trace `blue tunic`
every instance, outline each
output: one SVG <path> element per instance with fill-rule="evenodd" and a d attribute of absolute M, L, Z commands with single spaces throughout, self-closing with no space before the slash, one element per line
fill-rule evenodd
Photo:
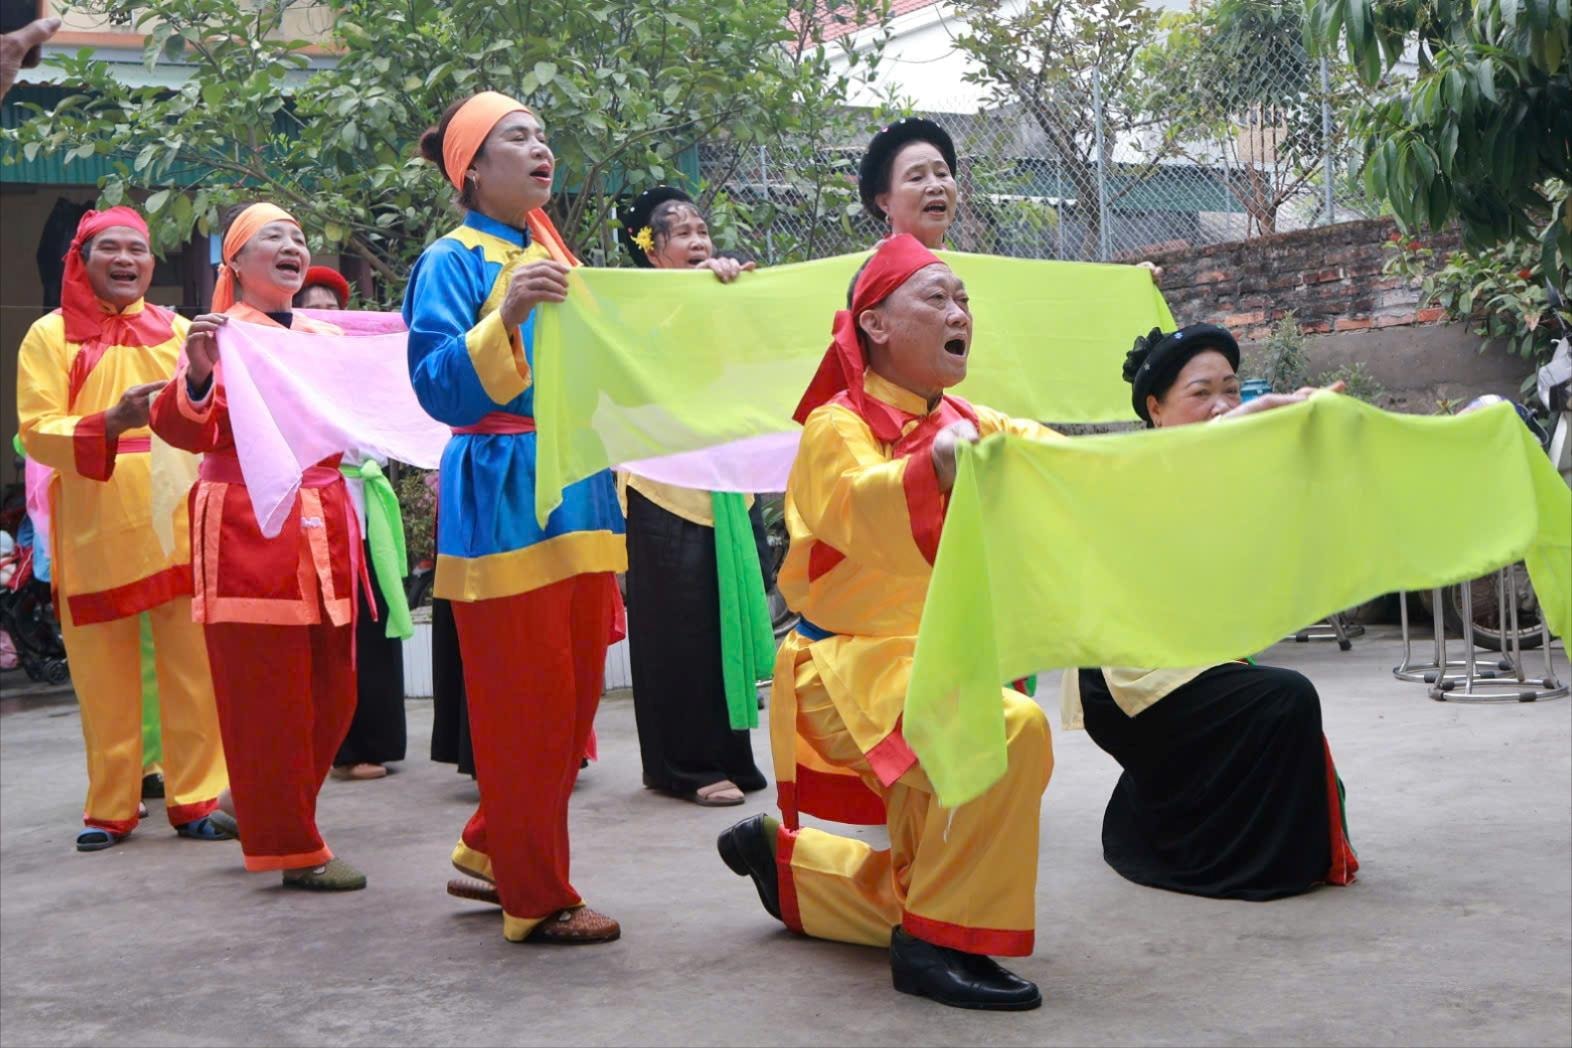
<path fill-rule="evenodd" d="M 442 456 L 435 596 L 451 600 L 478 601 L 524 593 L 582 573 L 625 571 L 624 523 L 609 470 L 570 486 L 542 529 L 535 518 L 536 434 L 515 434 L 454 434 Z M 498 312 L 512 272 L 520 265 L 550 257 L 526 232 L 471 211 L 461 226 L 429 245 L 416 264 L 405 296 L 403 315 L 409 329 L 408 354 L 412 384 L 422 406 L 434 419 L 456 428 L 476 425 L 493 412 L 533 418 L 533 310 L 518 329 L 507 330 Z"/>

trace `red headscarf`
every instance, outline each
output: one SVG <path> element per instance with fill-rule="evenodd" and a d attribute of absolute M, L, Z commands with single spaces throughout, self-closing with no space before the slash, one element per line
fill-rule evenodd
<path fill-rule="evenodd" d="M 910 234 L 901 234 L 883 240 L 858 277 L 853 293 L 851 309 L 836 312 L 833 330 L 833 339 L 817 372 L 796 409 L 793 419 L 802 424 L 813 410 L 844 392 L 858 414 L 868 417 L 863 386 L 867 365 L 859 339 L 856 317 L 881 303 L 918 271 L 942 261 Z M 894 439 L 881 434 L 881 439 Z"/>
<path fill-rule="evenodd" d="M 83 216 L 66 255 L 61 295 L 61 309 L 64 319 L 66 341 L 77 343 L 96 343 L 104 347 L 113 345 L 142 346 L 160 345 L 173 337 L 171 313 L 148 303 L 136 314 L 111 313 L 93 291 L 81 253 L 82 246 L 110 227 L 128 227 L 148 238 L 149 230 L 141 215 L 130 207 L 118 206 L 104 211 L 88 211 Z"/>
<path fill-rule="evenodd" d="M 341 309 L 347 307 L 351 293 L 347 279 L 337 271 L 328 266 L 312 266 L 307 270 L 301 291 L 316 286 L 327 287 L 335 296 Z"/>

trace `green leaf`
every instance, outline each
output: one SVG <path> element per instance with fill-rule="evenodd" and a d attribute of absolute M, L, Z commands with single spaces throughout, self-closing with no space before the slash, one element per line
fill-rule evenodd
<path fill-rule="evenodd" d="M 1481 93 L 1490 103 L 1495 104 L 1499 102 L 1495 82 L 1495 67 L 1489 59 L 1483 59 L 1475 66 L 1475 75 Z"/>
<path fill-rule="evenodd" d="M 155 214 L 161 211 L 171 194 L 171 190 L 165 189 L 153 193 L 146 200 L 144 204 L 144 210 L 150 214 Z"/>
<path fill-rule="evenodd" d="M 557 78 L 557 67 L 555 63 L 545 61 L 541 61 L 536 63 L 532 71 L 538 83 L 543 85 L 552 83 Z"/>

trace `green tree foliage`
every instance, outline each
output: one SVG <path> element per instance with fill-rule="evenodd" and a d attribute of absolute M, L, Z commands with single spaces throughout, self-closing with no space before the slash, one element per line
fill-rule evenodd
<path fill-rule="evenodd" d="M 1162 39 L 1139 52 L 1139 106 L 1161 130 L 1174 151 L 1200 164 L 1215 164 L 1220 155 L 1232 177 L 1229 185 L 1259 233 L 1274 233 L 1280 208 L 1322 174 L 1321 164 L 1330 146 L 1323 125 L 1322 100 L 1339 107 L 1348 94 L 1350 76 L 1341 76 L 1331 86 L 1330 98 L 1323 92 L 1319 67 L 1304 45 L 1303 7 L 1292 0 L 1218 0 L 1164 16 Z"/>
<path fill-rule="evenodd" d="M 1552 180 L 1572 181 L 1572 0 L 1306 0 L 1306 37 L 1311 46 L 1325 53 L 1344 51 L 1367 90 L 1357 121 L 1364 142 L 1366 180 L 1373 194 L 1388 201 L 1405 229 L 1423 225 L 1436 229 L 1457 218 L 1472 248 L 1538 238 L 1543 269 L 1566 287 L 1572 251 L 1572 209 L 1549 193 Z M 1411 78 L 1398 68 L 1406 56 L 1418 64 Z"/>
<path fill-rule="evenodd" d="M 954 42 L 977 66 L 965 79 L 984 88 L 989 104 L 1005 110 L 1020 107 L 1041 132 L 1053 153 L 1063 161 L 1065 174 L 1088 222 L 1083 254 L 1092 255 L 1100 233 L 1097 208 L 1096 95 L 1102 102 L 1106 162 L 1116 143 L 1135 144 L 1143 126 L 1134 100 L 1139 72 L 1136 61 L 1140 49 L 1158 35 L 1159 13 L 1143 0 L 1035 0 L 1026 4 L 1007 0 L 954 0 L 953 6 L 966 25 Z M 1143 157 L 1151 167 L 1167 153 L 1160 147 Z M 1138 175 L 1124 180 L 1127 189 L 1140 183 Z M 1125 190 L 1114 190 L 1111 203 Z"/>
<path fill-rule="evenodd" d="M 188 73 L 177 87 L 127 87 L 87 50 L 58 62 L 63 80 L 79 91 L 18 129 L 15 142 L 30 156 L 39 149 L 112 158 L 115 170 L 102 187 L 103 204 L 118 202 L 131 190 L 153 190 L 144 205 L 161 251 L 218 228 L 222 206 L 241 200 L 271 199 L 295 213 L 320 247 L 360 257 L 375 271 L 382 299 L 396 300 L 415 255 L 456 220 L 450 186 L 418 156 L 418 136 L 453 101 L 485 88 L 505 91 L 538 109 L 559 161 L 553 218 L 579 253 L 592 262 L 616 264 L 615 214 L 619 200 L 653 183 L 681 181 L 678 158 L 704 142 L 722 177 L 692 187 L 713 196 L 725 181 L 728 157 L 746 157 L 761 144 L 811 143 L 835 136 L 849 81 L 878 61 L 877 45 L 834 74 L 823 29 L 840 19 L 878 26 L 886 16 L 887 0 L 777 0 L 464 0 L 320 0 L 310 5 L 333 19 L 328 62 L 282 31 L 293 0 L 94 0 L 78 4 L 147 34 L 145 61 L 150 70 L 179 58 Z M 808 171 L 807 179 L 838 180 L 836 173 Z"/>

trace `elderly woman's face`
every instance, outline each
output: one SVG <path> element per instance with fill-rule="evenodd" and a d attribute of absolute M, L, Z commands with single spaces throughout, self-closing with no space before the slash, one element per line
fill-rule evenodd
<path fill-rule="evenodd" d="M 263 225 L 235 256 L 231 264 L 237 276 L 242 292 L 263 295 L 276 292 L 291 298 L 302 286 L 311 258 L 305 236 L 300 227 L 292 222 L 277 220 Z"/>
<path fill-rule="evenodd" d="M 943 239 L 955 217 L 957 188 L 953 173 L 937 147 L 925 140 L 908 143 L 897 152 L 891 164 L 888 190 L 875 196 L 875 203 L 889 216 L 892 234 L 910 233 L 932 250 L 942 246 Z"/>
<path fill-rule="evenodd" d="M 325 285 L 316 284 L 306 288 L 297 295 L 295 305 L 300 308 L 323 310 L 337 310 L 341 308 L 337 296 L 333 290 Z"/>
<path fill-rule="evenodd" d="M 1161 398 L 1149 395 L 1146 404 L 1155 428 L 1208 421 L 1241 404 L 1240 383 L 1234 368 L 1223 354 L 1215 350 L 1207 350 L 1193 356 L 1181 370 L 1173 383 Z"/>
<path fill-rule="evenodd" d="M 116 226 L 103 230 L 90 241 L 84 263 L 87 277 L 96 297 L 117 309 L 123 309 L 144 296 L 151 282 L 154 266 L 154 259 L 147 240 L 140 232 L 129 227 Z"/>
<path fill-rule="evenodd" d="M 966 286 L 945 264 L 937 262 L 918 271 L 878 306 L 865 311 L 857 318 L 868 345 L 873 369 L 894 384 L 930 399 L 965 379 L 972 333 L 972 320 Z"/>
<path fill-rule="evenodd" d="M 474 203 L 484 213 L 515 226 L 521 226 L 529 212 L 545 205 L 551 197 L 555 160 L 542 124 L 533 114 L 520 110 L 504 116 L 490 132 L 479 155 L 475 160 L 470 174 L 475 188 Z"/>
<path fill-rule="evenodd" d="M 647 253 L 654 268 L 693 268 L 701 265 L 713 255 L 714 248 L 706 222 L 695 207 L 685 204 L 676 208 L 667 218 L 665 232 L 654 234 L 655 251 Z"/>

